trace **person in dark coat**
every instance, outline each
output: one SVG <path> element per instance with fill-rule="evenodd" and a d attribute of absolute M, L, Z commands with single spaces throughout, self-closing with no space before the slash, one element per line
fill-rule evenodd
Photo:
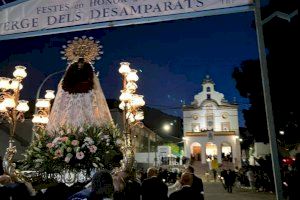
<path fill-rule="evenodd" d="M 153 168 L 149 168 L 147 172 L 147 174 L 148 178 L 143 181 L 141 190 L 142 198 L 144 200 L 167 200 L 168 198 L 168 189 L 167 185 L 162 182 L 157 176 L 158 174 L 157 169 Z"/>
<path fill-rule="evenodd" d="M 98 200 L 109 199 L 113 196 L 114 190 L 113 181 L 112 177 L 108 171 L 102 170 L 103 171 L 96 172 L 93 177 L 92 180 L 92 188 L 90 189 L 85 189 L 75 194 L 68 199 L 69 200 L 81 200 L 79 199 L 86 200 Z"/>
<path fill-rule="evenodd" d="M 205 199 L 204 198 L 204 189 L 202 179 L 198 177 L 194 174 L 194 169 L 193 167 L 189 165 L 186 169 L 186 172 L 190 173 L 191 175 L 192 173 L 193 179 L 192 183 L 191 188 L 198 193 L 202 194 L 201 195 L 201 200 Z"/>
<path fill-rule="evenodd" d="M 169 200 L 198 200 L 203 198 L 202 194 L 196 191 L 191 187 L 193 182 L 193 175 L 187 172 L 182 174 L 180 182 L 181 182 L 182 187 L 180 190 L 176 191 L 170 195 Z"/>
<path fill-rule="evenodd" d="M 224 178 L 225 180 L 225 184 L 228 192 L 231 193 L 232 193 L 232 188 L 234 184 L 236 176 L 234 171 L 233 171 L 229 169 L 227 172 L 227 176 L 226 174 Z"/>

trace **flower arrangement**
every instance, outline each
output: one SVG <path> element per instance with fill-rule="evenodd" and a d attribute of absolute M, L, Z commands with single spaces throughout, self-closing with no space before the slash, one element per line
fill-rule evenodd
<path fill-rule="evenodd" d="M 62 127 L 60 129 L 53 132 L 41 131 L 37 133 L 35 139 L 26 151 L 22 167 L 23 170 L 31 170 L 43 173 L 58 173 L 64 170 L 78 171 L 79 170 L 85 170 L 89 171 L 96 168 L 102 168 L 110 170 L 115 167 L 119 167 L 123 156 L 121 150 L 122 143 L 123 141 L 120 133 L 118 129 L 112 125 L 106 125 L 102 127 L 85 126 L 80 128 Z"/>

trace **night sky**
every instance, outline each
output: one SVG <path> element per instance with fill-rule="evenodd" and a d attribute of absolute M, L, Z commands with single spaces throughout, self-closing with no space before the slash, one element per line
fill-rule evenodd
<path fill-rule="evenodd" d="M 75 36 L 79 37 L 83 35 L 92 36 L 102 43 L 104 54 L 102 59 L 96 62 L 95 66 L 100 78 L 101 85 L 107 98 L 119 98 L 121 87 L 121 78 L 118 71 L 120 61 L 127 61 L 131 63 L 131 67 L 139 70 L 138 93 L 143 94 L 147 105 L 161 110 L 166 113 L 178 116 L 182 116 L 181 106 L 183 102 L 190 104 L 194 96 L 201 91 L 201 83 L 206 74 L 210 75 L 216 84 L 216 90 L 223 93 L 228 101 L 232 102 L 235 96 L 239 107 L 239 114 L 240 126 L 244 126 L 244 121 L 241 111 L 249 106 L 247 99 L 241 97 L 235 87 L 235 81 L 231 76 L 234 67 L 238 67 L 243 60 L 258 58 L 258 54 L 255 30 L 251 26 L 254 19 L 253 13 L 243 13 L 175 21 L 142 25 L 112 28 L 86 31 L 6 41 L 0 41 L 0 76 L 10 76 L 15 65 L 25 65 L 28 69 L 28 76 L 24 83 L 24 88 L 21 94 L 21 99 L 33 99 L 40 83 L 49 74 L 66 68 L 66 61 L 62 60 L 60 52 L 65 44 Z M 58 81 L 62 77 L 62 73 L 49 80 L 43 89 L 56 89 Z"/>

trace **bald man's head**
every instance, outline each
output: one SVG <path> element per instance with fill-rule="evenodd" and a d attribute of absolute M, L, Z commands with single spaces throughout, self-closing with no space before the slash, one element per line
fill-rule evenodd
<path fill-rule="evenodd" d="M 182 185 L 187 185 L 191 186 L 193 181 L 193 177 L 191 173 L 186 172 L 182 174 L 181 179 L 180 181 Z"/>

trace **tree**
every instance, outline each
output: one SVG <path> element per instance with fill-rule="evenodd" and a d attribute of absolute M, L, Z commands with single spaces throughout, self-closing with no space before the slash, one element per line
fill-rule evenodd
<path fill-rule="evenodd" d="M 300 141 L 299 133 L 300 115 L 300 106 L 298 98 L 296 96 L 297 90 L 297 86 L 300 85 L 296 66 L 300 66 L 299 57 L 299 42 L 299 15 L 292 18 L 290 22 L 286 20 L 276 17 L 264 25 L 264 32 L 265 42 L 268 54 L 267 57 L 271 95 L 276 133 L 278 134 L 280 130 L 286 132 L 284 137 L 280 136 L 279 139 L 284 140 L 285 143 L 290 143 L 295 144 Z M 259 64 L 259 60 L 249 60 L 241 63 L 240 68 L 234 68 L 233 77 L 236 81 L 236 87 L 243 97 L 249 98 L 251 105 L 249 109 L 243 111 L 247 127 L 249 131 L 254 137 L 256 141 L 268 142 L 266 125 L 266 121 Z M 269 4 L 262 11 L 263 19 L 276 11 L 280 11 L 288 14 L 299 8 L 299 1 L 295 0 L 279 1 L 281 0 L 271 0 Z"/>

